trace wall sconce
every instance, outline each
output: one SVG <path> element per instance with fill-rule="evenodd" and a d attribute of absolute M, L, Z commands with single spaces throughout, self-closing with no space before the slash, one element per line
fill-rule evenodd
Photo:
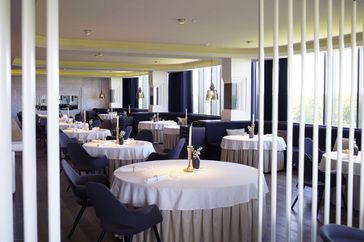
<path fill-rule="evenodd" d="M 103 94 L 102 87 L 102 83 L 100 80 L 100 88 L 99 99 L 105 99 L 106 96 L 104 92 Z"/>

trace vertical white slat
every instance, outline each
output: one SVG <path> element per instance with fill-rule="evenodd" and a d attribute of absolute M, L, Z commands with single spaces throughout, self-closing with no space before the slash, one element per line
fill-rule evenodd
<path fill-rule="evenodd" d="M 324 224 L 329 223 L 330 203 L 330 187 L 331 157 L 331 133 L 332 127 L 331 129 L 332 124 L 331 119 L 332 121 L 332 62 L 332 51 L 333 53 L 332 46 L 332 0 L 328 0 L 328 8 L 327 41 L 327 81 L 326 79 L 327 86 L 326 111 L 326 145 L 325 143 L 326 149 L 325 179 L 324 214 Z"/>
<path fill-rule="evenodd" d="M 4 0 L 0 2 L 0 54 L 1 58 L 0 67 L 0 91 L 1 89 L 0 98 L 0 112 L 2 115 L 2 123 L 0 126 L 0 146 L 2 151 L 1 154 L 2 159 L 0 163 L 0 180 L 1 184 L 0 189 L 0 241 L 13 241 L 13 214 L 12 191 L 12 167 L 11 162 L 12 158 L 11 149 L 11 124 L 11 46 L 10 17 L 10 0 Z"/>
<path fill-rule="evenodd" d="M 279 65 L 279 18 L 279 0 L 274 0 L 274 21 L 273 44 L 273 74 L 272 97 L 272 151 L 271 155 L 272 159 L 271 174 L 271 236 L 270 241 L 276 241 L 276 226 L 277 192 L 277 144 L 278 110 L 278 99 Z"/>
<path fill-rule="evenodd" d="M 361 80 L 361 110 L 361 123 L 360 127 L 362 131 L 363 131 L 364 127 L 364 72 L 364 40 L 364 19 L 363 17 L 362 36 L 362 52 L 361 59 L 362 61 L 360 66 Z M 359 219 L 359 227 L 360 229 L 364 229 L 364 165 L 361 165 L 360 176 L 360 198 Z M 362 132 L 361 133 L 361 161 L 363 161 L 364 159 L 364 132 Z M 364 4 L 363 7 L 362 12 L 364 12 Z"/>
<path fill-rule="evenodd" d="M 319 92 L 318 94 L 319 84 L 319 53 L 320 49 L 319 42 L 319 0 L 315 0 L 314 5 L 314 114 L 313 137 L 313 147 L 312 168 L 312 202 L 311 221 L 312 225 L 311 230 L 311 241 L 316 242 L 317 238 L 317 228 L 316 230 L 317 222 L 317 213 L 318 179 L 318 145 L 318 98 Z"/>
<path fill-rule="evenodd" d="M 347 206 L 347 225 L 352 227 L 353 196 L 353 161 L 354 139 L 355 113 L 354 106 L 355 108 L 356 92 L 355 94 L 356 80 L 357 51 L 356 48 L 356 1 L 354 0 L 352 3 L 352 14 L 351 37 L 351 85 L 350 108 L 350 118 L 349 141 L 349 153 L 348 176 L 348 183 Z"/>
<path fill-rule="evenodd" d="M 258 183 L 258 205 L 259 203 L 258 210 L 258 231 L 257 242 L 262 241 L 263 233 L 263 210 L 264 206 L 263 202 L 265 201 L 264 194 L 264 185 L 263 162 L 263 145 L 264 123 L 264 65 L 264 5 L 264 0 L 259 0 L 259 128 L 258 137 L 259 155 L 258 174 L 259 172 Z"/>
<path fill-rule="evenodd" d="M 305 83 L 304 85 L 305 79 L 305 68 L 306 46 L 306 0 L 302 0 L 301 19 L 301 86 L 300 109 L 300 114 L 299 137 L 299 150 L 298 185 L 298 204 L 299 208 L 298 217 L 298 241 L 303 242 L 303 198 L 304 168 L 304 149 L 305 127 Z"/>
<path fill-rule="evenodd" d="M 24 146 L 23 155 L 23 197 L 24 219 L 24 235 L 25 241 L 37 241 L 37 205 L 36 162 L 36 135 L 35 131 L 36 127 L 35 118 L 35 106 L 36 94 L 35 90 L 36 86 L 35 71 L 35 1 L 22 0 L 22 54 L 23 58 L 22 67 L 22 94 L 23 98 L 22 103 L 22 112 L 23 116 L 22 118 L 23 142 Z"/>
<path fill-rule="evenodd" d="M 344 65 L 344 28 L 345 6 L 345 0 L 341 0 L 340 14 L 339 29 L 339 91 L 338 118 L 337 141 L 337 166 L 336 195 L 336 223 L 341 225 L 341 209 L 342 177 L 342 147 L 343 125 L 343 101 L 342 92 L 344 77 L 343 73 L 344 68 L 343 63 Z"/>
<path fill-rule="evenodd" d="M 286 170 L 286 241 L 290 241 L 291 233 L 291 228 L 290 230 L 291 222 L 291 204 L 292 182 L 292 131 L 293 127 L 292 116 L 292 78 L 293 56 L 293 0 L 288 0 L 288 57 L 287 90 L 287 158 L 286 163 L 287 161 Z"/>
<path fill-rule="evenodd" d="M 49 241 L 56 242 L 61 241 L 60 228 L 60 197 L 59 154 L 59 123 L 58 119 L 59 107 L 58 101 L 59 93 L 59 33 L 58 18 L 59 14 L 58 5 L 58 0 L 48 0 L 47 3 L 47 80 L 48 120 L 47 125 L 48 157 L 48 210 L 52 212 L 48 212 Z"/>

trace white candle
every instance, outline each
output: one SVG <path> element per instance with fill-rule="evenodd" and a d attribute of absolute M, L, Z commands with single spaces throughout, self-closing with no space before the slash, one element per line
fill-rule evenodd
<path fill-rule="evenodd" d="M 119 130 L 119 116 L 117 116 L 117 118 L 116 129 Z"/>
<path fill-rule="evenodd" d="M 254 125 L 255 120 L 255 116 L 253 112 L 252 117 L 252 122 Z"/>
<path fill-rule="evenodd" d="M 69 114 L 69 107 L 67 107 L 67 117 L 69 118 L 70 117 Z"/>
<path fill-rule="evenodd" d="M 189 129 L 189 144 L 187 145 L 191 146 L 192 138 L 192 124 Z"/>
<path fill-rule="evenodd" d="M 84 123 L 86 123 L 86 111 L 84 111 Z"/>
<path fill-rule="evenodd" d="M 128 107 L 128 112 L 131 113 L 130 108 L 130 104 Z"/>
<path fill-rule="evenodd" d="M 186 107 L 185 113 L 185 117 L 187 120 L 187 112 L 188 112 Z"/>

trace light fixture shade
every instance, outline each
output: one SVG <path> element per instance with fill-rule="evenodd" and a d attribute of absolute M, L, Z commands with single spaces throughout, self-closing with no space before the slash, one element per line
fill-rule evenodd
<path fill-rule="evenodd" d="M 214 84 L 211 81 L 211 85 L 210 87 L 207 91 L 206 96 L 206 101 L 209 101 L 218 100 L 218 93 L 216 89 L 215 88 Z"/>
<path fill-rule="evenodd" d="M 102 91 L 101 89 L 99 96 L 99 99 L 105 99 L 105 95 Z"/>
<path fill-rule="evenodd" d="M 137 98 L 139 99 L 143 99 L 144 98 L 144 94 L 141 88 L 139 86 L 137 93 Z"/>

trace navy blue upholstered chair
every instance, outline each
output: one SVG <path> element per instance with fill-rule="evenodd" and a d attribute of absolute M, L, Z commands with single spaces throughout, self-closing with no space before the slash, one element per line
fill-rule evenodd
<path fill-rule="evenodd" d="M 92 126 L 95 127 L 100 127 L 101 123 L 101 120 L 97 119 L 93 119 L 93 121 Z"/>
<path fill-rule="evenodd" d="M 101 184 L 91 182 L 86 185 L 87 194 L 95 210 L 96 215 L 100 220 L 102 231 L 97 241 L 102 241 L 105 234 L 107 232 L 124 236 L 124 241 L 131 242 L 133 235 L 146 230 L 146 229 L 153 228 L 157 241 L 161 242 L 156 225 L 163 220 L 162 216 L 157 205 L 150 205 L 146 207 L 135 209 L 128 209 L 121 203 L 120 203 L 107 187 Z"/>
<path fill-rule="evenodd" d="M 125 140 L 129 138 L 133 128 L 132 126 L 127 126 L 124 131 L 125 131 L 125 133 L 123 137 L 124 139 Z"/>
<path fill-rule="evenodd" d="M 181 151 L 184 146 L 185 142 L 185 138 L 180 138 L 178 142 L 174 148 L 167 153 L 162 153 L 154 152 L 150 154 L 147 160 L 147 161 L 160 160 L 178 159 L 180 155 Z"/>
<path fill-rule="evenodd" d="M 77 171 L 83 171 L 87 173 L 89 172 L 93 172 L 97 170 L 104 170 L 104 171 L 106 175 L 106 167 L 108 164 L 108 159 L 104 156 L 98 157 L 94 157 L 90 156 L 87 152 L 80 144 L 76 143 L 69 143 L 67 147 L 68 153 L 73 163 L 74 167 Z"/>
<path fill-rule="evenodd" d="M 138 134 L 136 135 L 135 140 L 140 140 L 147 141 L 152 143 L 154 139 L 153 138 L 153 133 L 149 130 L 140 130 Z"/>
<path fill-rule="evenodd" d="M 313 163 L 312 160 L 313 150 L 312 146 L 313 144 L 312 139 L 308 138 L 305 138 L 304 155 L 304 187 L 312 187 L 312 172 L 313 168 L 312 167 Z M 317 215 L 318 213 L 324 196 L 325 184 L 325 172 L 318 169 L 318 198 Z M 331 171 L 330 176 L 330 188 L 335 188 L 336 186 L 336 173 L 335 171 Z M 298 199 L 298 195 L 297 195 L 291 207 L 292 210 Z M 343 193 L 343 189 L 342 192 L 342 198 L 344 206 L 346 207 L 345 201 Z M 343 178 L 342 177 L 343 183 L 345 183 L 345 179 Z M 320 155 L 319 158 L 321 158 Z M 298 163 L 297 166 L 298 168 Z"/>
<path fill-rule="evenodd" d="M 79 122 L 82 122 L 83 120 L 83 119 L 80 113 L 76 114 L 74 119 Z"/>
<path fill-rule="evenodd" d="M 342 225 L 332 224 L 327 224 L 320 227 L 320 235 L 324 242 L 360 242 L 364 241 L 364 230 L 362 230 Z"/>
<path fill-rule="evenodd" d="M 62 160 L 62 157 L 68 161 L 70 160 L 70 159 L 67 148 L 69 143 L 78 143 L 78 140 L 75 138 L 71 138 L 66 135 L 63 131 L 60 131 L 59 136 L 60 148 L 61 158 Z"/>
<path fill-rule="evenodd" d="M 89 175 L 81 176 L 74 170 L 72 168 L 67 161 L 63 160 L 61 162 L 61 166 L 63 169 L 67 179 L 72 187 L 72 190 L 77 200 L 75 201 L 82 207 L 76 217 L 72 227 L 68 235 L 68 239 L 70 239 L 85 210 L 88 206 L 92 206 L 88 198 L 86 191 L 86 183 L 91 182 L 101 183 L 102 184 L 109 187 L 109 181 L 107 177 L 103 175 Z"/>

